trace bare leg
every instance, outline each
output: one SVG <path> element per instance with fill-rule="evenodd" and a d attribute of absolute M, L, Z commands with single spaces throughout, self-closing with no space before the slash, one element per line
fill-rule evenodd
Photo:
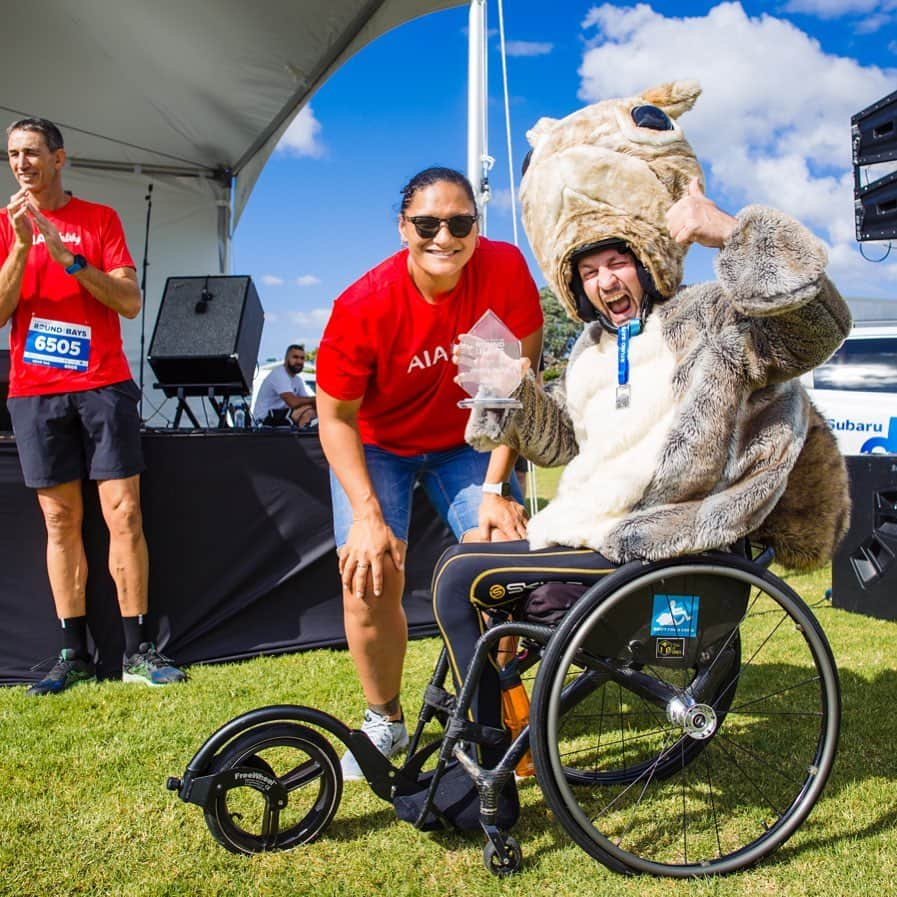
<path fill-rule="evenodd" d="M 148 553 L 142 525 L 139 475 L 130 478 L 98 481 L 98 491 L 103 515 L 110 534 L 109 569 L 116 587 L 122 617 L 132 617 L 146 613 L 148 606 Z"/>
<path fill-rule="evenodd" d="M 316 416 L 316 411 L 313 405 L 307 405 L 299 408 L 291 409 L 290 416 L 295 425 L 300 428 L 307 426 Z"/>
<path fill-rule="evenodd" d="M 349 650 L 356 668 L 366 700 L 371 707 L 391 719 L 397 719 L 402 715 L 399 700 L 403 667 L 407 644 L 407 622 L 401 602 L 405 581 L 404 573 L 396 569 L 389 555 L 383 558 L 383 584 L 380 596 L 374 596 L 369 579 L 367 590 L 363 598 L 359 598 L 350 591 L 343 590 L 344 623 Z"/>
<path fill-rule="evenodd" d="M 36 490 L 47 531 L 47 570 L 58 619 L 84 616 L 86 612 L 86 598 L 87 562 L 82 538 L 83 504 L 80 480 Z"/>

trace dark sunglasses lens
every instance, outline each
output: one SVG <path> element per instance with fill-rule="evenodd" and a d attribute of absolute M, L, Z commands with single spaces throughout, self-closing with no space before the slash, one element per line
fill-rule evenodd
<path fill-rule="evenodd" d="M 447 224 L 450 234 L 457 238 L 462 238 L 469 235 L 476 220 L 476 216 L 466 215 L 457 215 L 447 220 Z"/>
<path fill-rule="evenodd" d="M 657 107 L 649 105 L 643 105 L 633 108 L 631 115 L 634 122 L 637 126 L 659 131 L 673 130 L 673 125 L 669 117 L 662 110 Z"/>
<path fill-rule="evenodd" d="M 423 216 L 417 216 L 409 219 L 415 227 L 419 237 L 426 239 L 434 237 L 438 231 L 440 226 L 440 221 L 437 217 Z"/>

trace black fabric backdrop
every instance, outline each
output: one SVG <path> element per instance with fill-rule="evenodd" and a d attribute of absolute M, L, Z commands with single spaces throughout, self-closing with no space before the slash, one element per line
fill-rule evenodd
<path fill-rule="evenodd" d="M 222 661 L 345 643 L 338 572 L 332 532 L 327 465 L 316 435 L 284 430 L 263 431 L 147 431 L 142 439 L 148 467 L 141 484 L 144 522 L 150 554 L 150 591 L 149 626 L 160 648 L 180 663 Z M 35 681 L 42 673 L 34 667 L 59 653 L 59 629 L 48 584 L 45 561 L 46 534 L 35 496 L 23 483 L 13 438 L 0 436 L 0 685 Z M 114 586 L 107 570 L 108 539 L 93 484 L 85 484 L 85 543 L 88 559 L 88 620 L 101 676 L 120 672 L 123 643 Z M 454 540 L 419 489 L 414 504 L 404 602 L 412 638 L 437 634 L 430 602 L 430 577 L 437 558 Z"/>

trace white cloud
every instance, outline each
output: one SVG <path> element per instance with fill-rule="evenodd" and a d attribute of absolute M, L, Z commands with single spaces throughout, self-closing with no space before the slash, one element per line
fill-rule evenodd
<path fill-rule="evenodd" d="M 784 12 L 809 14 L 825 19 L 831 19 L 846 16 L 864 15 L 879 10 L 894 9 L 895 3 L 890 0 L 789 0 L 782 8 Z"/>
<path fill-rule="evenodd" d="M 260 277 L 262 284 L 269 286 L 280 286 L 284 284 L 284 279 L 278 276 L 269 274 L 265 274 Z"/>
<path fill-rule="evenodd" d="M 321 124 L 315 117 L 311 106 L 307 104 L 290 124 L 278 143 L 277 151 L 289 155 L 316 157 L 323 156 L 324 148 L 320 141 Z"/>
<path fill-rule="evenodd" d="M 862 65 L 856 60 L 824 53 L 817 41 L 789 22 L 767 15 L 748 17 L 739 2 L 719 4 L 702 17 L 672 18 L 657 13 L 644 3 L 625 9 L 606 4 L 591 9 L 583 24 L 597 31 L 582 59 L 580 97 L 590 103 L 606 97 L 637 94 L 661 81 L 683 78 L 699 79 L 704 91 L 693 109 L 682 117 L 683 128 L 710 176 L 709 192 L 722 206 L 735 209 L 750 202 L 768 203 L 795 215 L 832 245 L 832 258 L 853 282 L 861 273 L 861 265 L 847 260 L 858 255 L 854 233 L 849 116 L 893 91 L 897 70 Z M 894 287 L 883 285 L 880 272 L 867 265 L 864 293 L 874 295 Z M 700 48 L 700 52 L 683 54 L 682 47 Z"/>
<path fill-rule="evenodd" d="M 487 210 L 495 210 L 503 212 L 510 212 L 512 205 L 511 201 L 512 197 L 510 188 L 493 188 L 491 194 L 491 199 L 487 206 Z"/>
<path fill-rule="evenodd" d="M 276 323 L 280 320 L 280 316 L 278 313 L 266 310 L 264 313 L 264 321 L 267 323 Z"/>
<path fill-rule="evenodd" d="M 314 286 L 321 283 L 320 279 L 314 275 L 309 274 L 300 276 L 295 279 L 296 286 L 304 287 Z"/>
<path fill-rule="evenodd" d="M 554 43 L 546 42 L 522 41 L 518 40 L 508 40 L 505 45 L 507 55 L 511 57 L 527 57 L 542 56 L 550 54 L 553 51 Z"/>
<path fill-rule="evenodd" d="M 317 332 L 318 338 L 331 314 L 331 307 L 317 308 L 306 311 L 293 311 L 287 313 L 287 318 L 292 325 L 299 327 L 304 327 L 313 329 Z"/>

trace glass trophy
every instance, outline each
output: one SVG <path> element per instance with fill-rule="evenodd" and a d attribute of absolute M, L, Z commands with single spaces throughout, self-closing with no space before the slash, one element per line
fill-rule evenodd
<path fill-rule="evenodd" d="M 458 351 L 458 382 L 470 398 L 458 401 L 461 408 L 478 408 L 501 409 L 522 407 L 522 403 L 511 397 L 522 380 L 520 360 L 521 356 L 521 343 L 495 313 L 489 309 L 467 333 L 460 337 Z"/>

